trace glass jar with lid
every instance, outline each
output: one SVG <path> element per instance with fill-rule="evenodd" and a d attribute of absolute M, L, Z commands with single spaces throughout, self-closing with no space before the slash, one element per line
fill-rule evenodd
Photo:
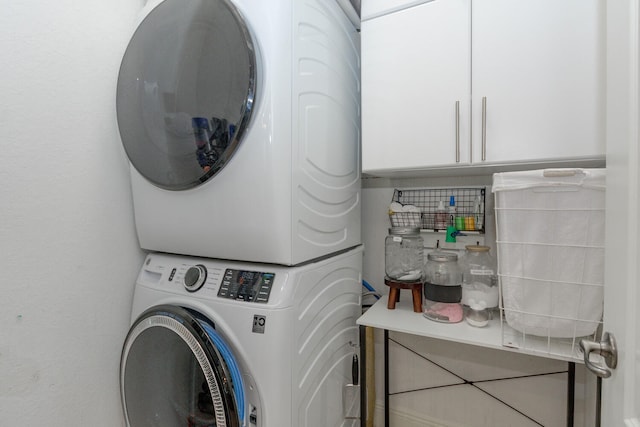
<path fill-rule="evenodd" d="M 461 303 L 462 289 L 462 274 L 458 264 L 458 255 L 452 252 L 437 250 L 427 254 L 427 261 L 425 264 L 425 281 L 423 289 L 423 315 L 431 320 L 447 323 L 456 323 L 463 320 L 463 311 Z"/>
<path fill-rule="evenodd" d="M 420 228 L 393 227 L 389 229 L 389 234 L 385 240 L 385 273 L 388 278 L 398 281 L 405 282 L 413 282 L 422 280 L 423 270 L 423 240 L 420 234 Z"/>
<path fill-rule="evenodd" d="M 498 307 L 499 301 L 499 291 L 495 259 L 490 255 L 490 246 L 474 245 L 468 245 L 466 249 L 464 260 L 461 262 L 461 266 L 463 275 L 462 294 L 462 303 L 466 306 L 470 306 L 484 302 L 485 308 L 490 309 Z"/>

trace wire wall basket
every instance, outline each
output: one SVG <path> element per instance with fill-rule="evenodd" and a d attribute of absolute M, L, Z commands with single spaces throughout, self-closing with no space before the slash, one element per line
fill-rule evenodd
<path fill-rule="evenodd" d="M 396 227 L 417 227 L 427 231 L 444 231 L 451 226 L 466 233 L 474 233 L 485 234 L 485 203 L 486 187 L 470 187 L 464 188 L 454 187 L 448 188 L 403 189 L 395 189 L 392 201 L 389 210 L 389 215 L 391 226 Z"/>

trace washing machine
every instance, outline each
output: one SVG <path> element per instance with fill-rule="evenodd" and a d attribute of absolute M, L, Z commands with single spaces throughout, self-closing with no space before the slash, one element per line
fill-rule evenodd
<path fill-rule="evenodd" d="M 134 292 L 131 326 L 123 346 L 120 370 L 121 395 L 127 425 L 133 427 L 212 427 L 237 426 L 260 427 L 311 427 L 356 426 L 359 421 L 345 417 L 344 387 L 352 382 L 353 355 L 357 352 L 359 333 L 355 322 L 360 313 L 362 248 L 357 247 L 333 257 L 293 267 L 275 265 L 206 259 L 156 253 L 149 254 L 138 276 Z"/>
<path fill-rule="evenodd" d="M 360 220 L 360 102 L 359 35 L 355 24 L 344 11 L 352 5 L 346 0 L 149 0 L 123 57 L 117 83 L 117 120 L 122 142 L 130 162 L 135 219 L 140 244 L 144 249 L 178 254 L 293 265 L 355 246 L 361 243 Z"/>

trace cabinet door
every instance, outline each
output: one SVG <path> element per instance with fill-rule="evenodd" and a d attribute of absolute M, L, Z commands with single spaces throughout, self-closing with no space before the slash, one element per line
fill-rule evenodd
<path fill-rule="evenodd" d="M 604 158 L 605 148 L 604 120 L 605 116 L 605 0 L 474 0 L 472 18 L 473 35 L 472 100 L 473 131 L 471 136 L 473 148 L 472 163 L 482 163 L 482 98 L 486 96 L 486 163 L 511 163 L 524 161 Z"/>
<path fill-rule="evenodd" d="M 363 171 L 406 170 L 469 163 L 470 95 L 470 0 L 447 0 L 430 2 L 362 22 L 361 30 L 362 62 L 362 139 Z M 456 146 L 456 105 L 459 101 L 459 152 Z"/>

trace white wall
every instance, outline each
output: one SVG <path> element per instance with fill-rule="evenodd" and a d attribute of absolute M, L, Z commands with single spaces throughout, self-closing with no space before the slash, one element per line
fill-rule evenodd
<path fill-rule="evenodd" d="M 115 87 L 120 58 L 143 0 L 62 0 L 53 2 L 26 0 L 4 3 L 0 19 L 0 291 L 0 426 L 122 426 L 118 387 L 118 368 L 121 345 L 128 328 L 133 282 L 143 259 L 135 234 L 126 157 L 120 144 L 115 117 Z"/>

